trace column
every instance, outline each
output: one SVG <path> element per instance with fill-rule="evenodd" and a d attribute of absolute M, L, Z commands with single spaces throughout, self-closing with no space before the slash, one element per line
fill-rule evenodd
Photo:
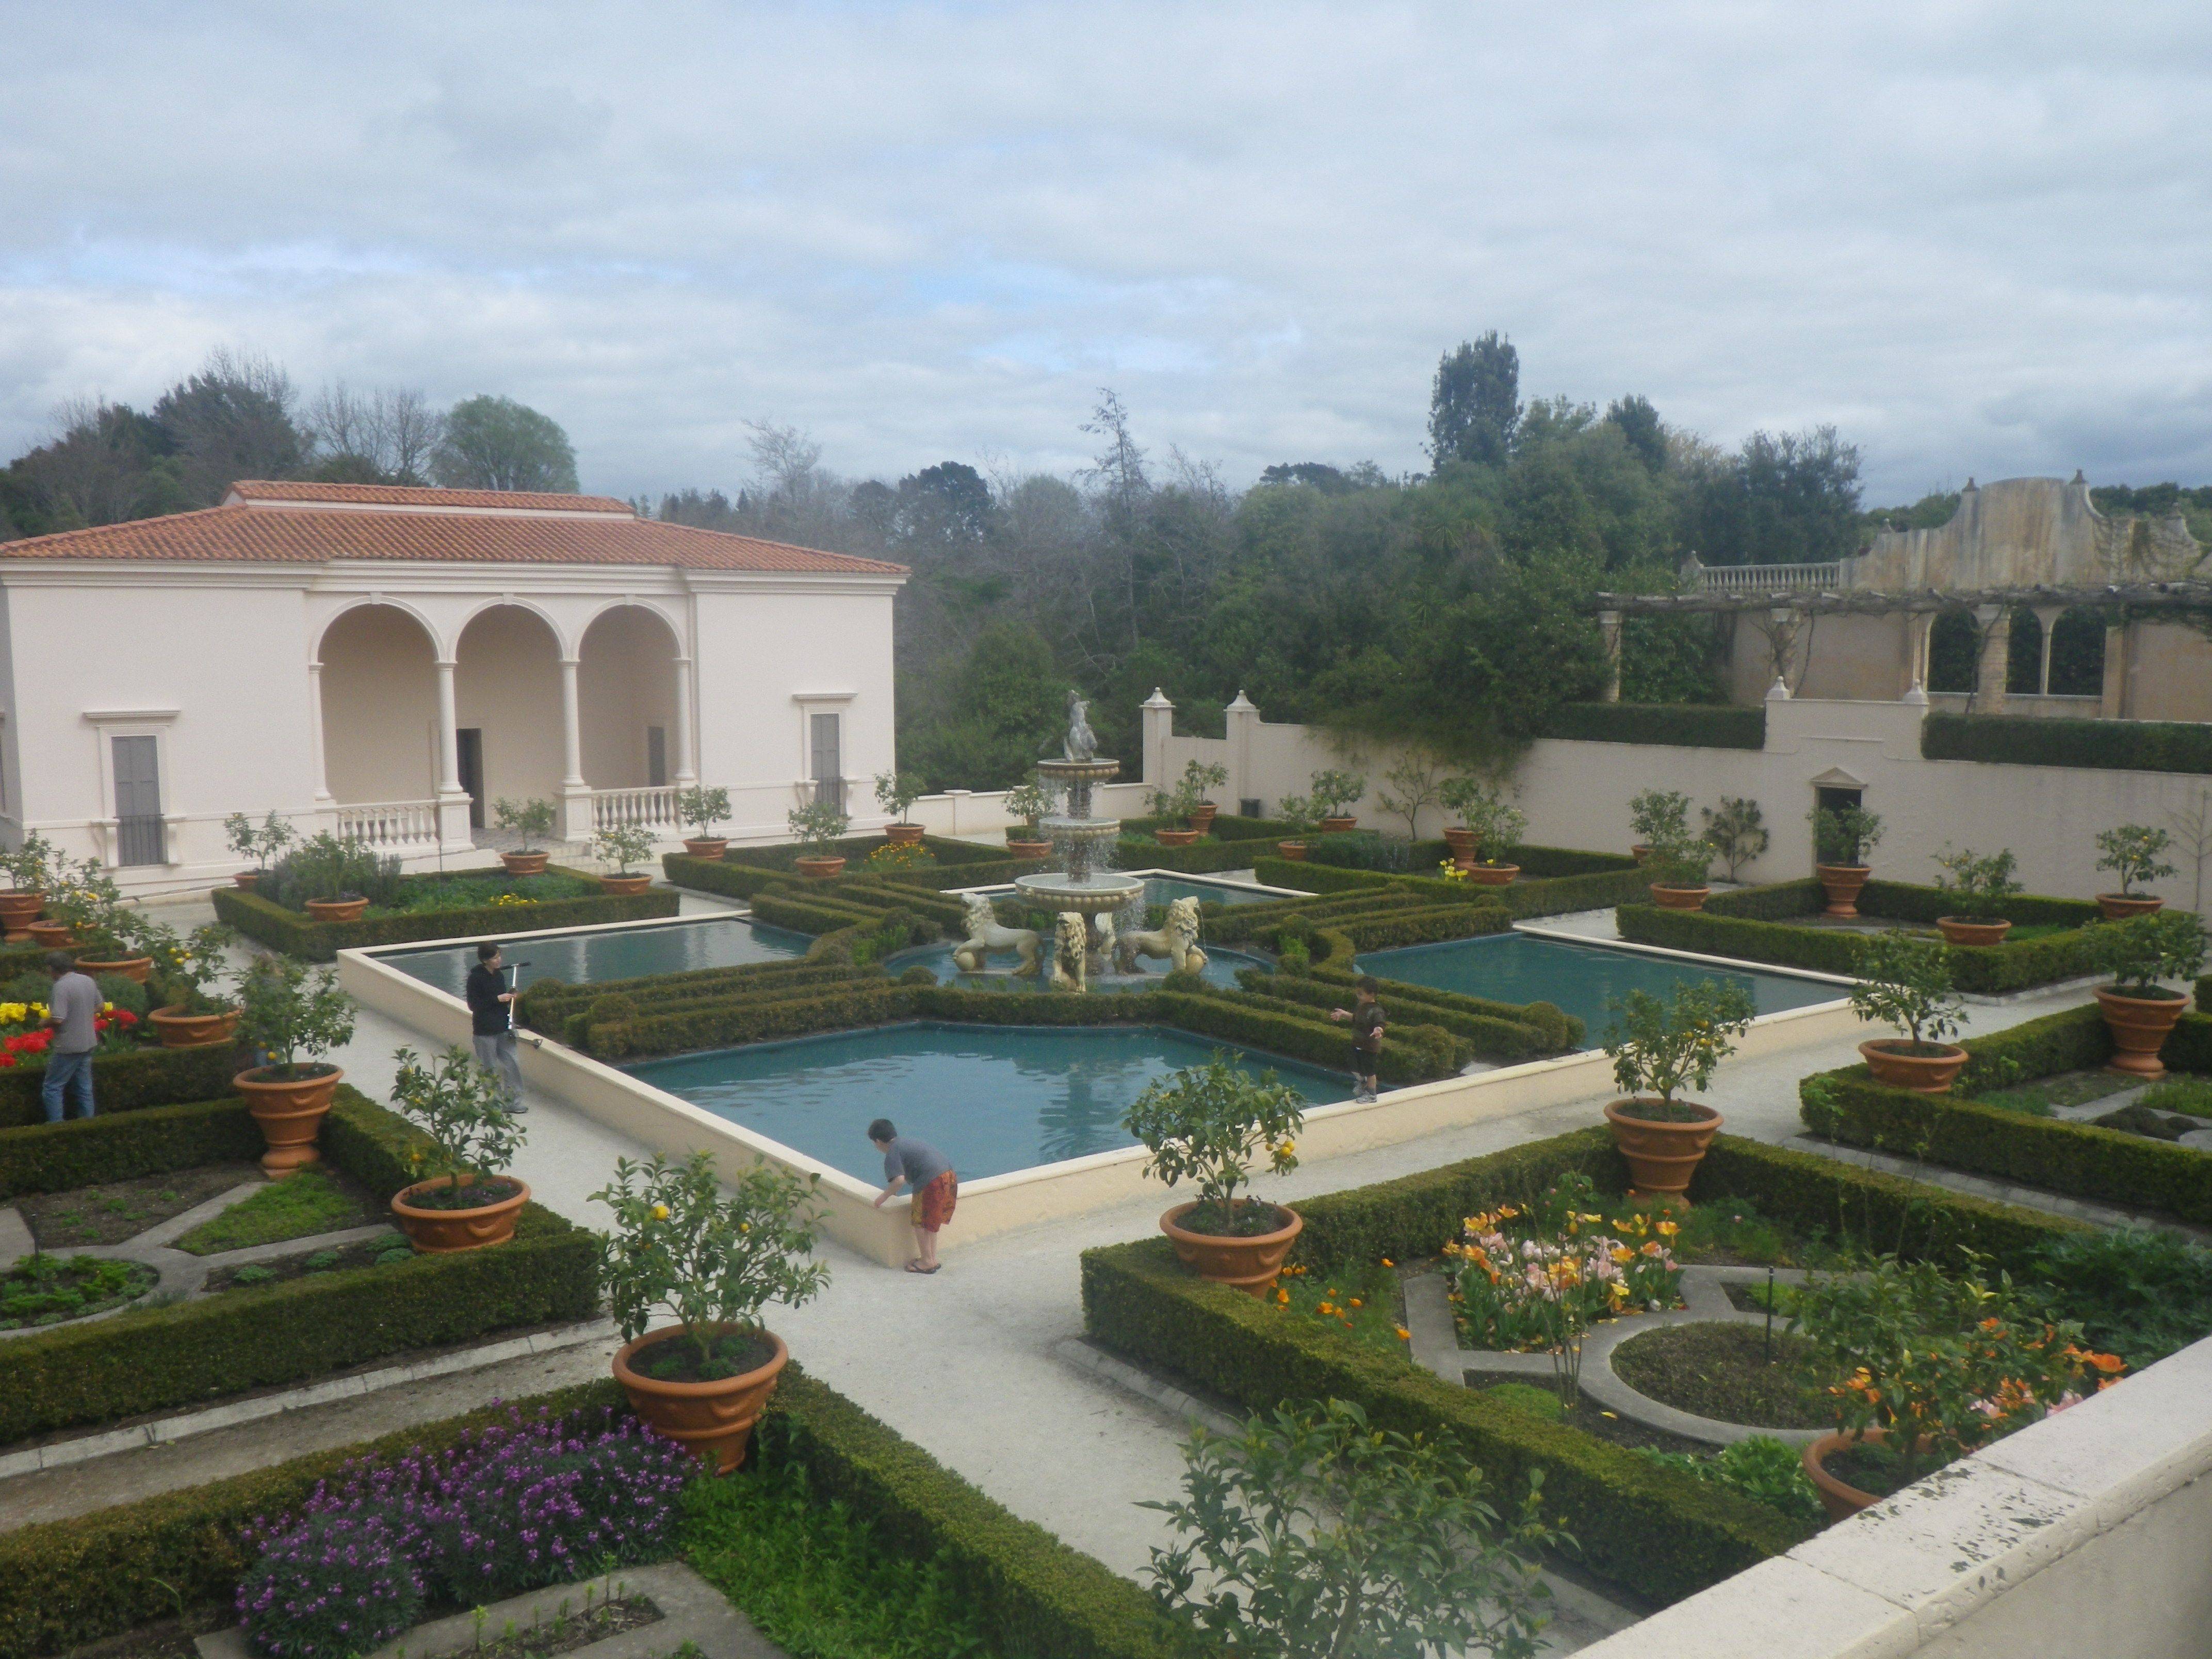
<path fill-rule="evenodd" d="M 1925 706 L 1929 701 L 1926 685 L 1930 641 L 1936 616 L 1935 612 L 1907 612 L 1905 617 L 1909 685 L 1900 701 L 1909 704 Z"/>
<path fill-rule="evenodd" d="M 695 752 L 696 730 L 694 718 L 692 659 L 679 655 L 674 659 L 675 678 L 675 765 L 672 775 L 676 785 L 687 788 L 697 785 L 700 775 L 697 757 Z"/>
<path fill-rule="evenodd" d="M 1977 606 L 1974 614 L 1981 638 L 1975 692 L 1971 707 L 1975 713 L 1997 714 L 2005 711 L 2009 652 L 2010 614 L 2003 607 L 1994 605 Z"/>
<path fill-rule="evenodd" d="M 334 799 L 327 786 L 320 677 L 322 665 L 318 659 L 308 663 L 308 699 L 307 715 L 309 723 L 313 784 L 313 801 L 319 810 L 334 804 Z"/>
<path fill-rule="evenodd" d="M 590 840 L 593 829 L 591 793 L 581 770 L 579 660 L 570 656 L 559 659 L 564 750 L 564 774 L 561 785 L 561 836 L 564 842 L 574 842 Z"/>
<path fill-rule="evenodd" d="M 1165 789 L 1171 781 L 1166 777 L 1166 757 L 1175 706 L 1157 686 L 1151 697 L 1141 705 L 1142 781 L 1155 789 Z"/>
<path fill-rule="evenodd" d="M 1605 610 L 1597 613 L 1607 661 L 1607 679 L 1600 701 L 1615 704 L 1620 701 L 1623 613 L 1617 610 Z"/>
<path fill-rule="evenodd" d="M 1224 710 L 1230 778 L 1226 790 L 1227 800 L 1220 804 L 1223 812 L 1242 811 L 1242 800 L 1257 797 L 1257 791 L 1253 781 L 1251 758 L 1252 735 L 1260 718 L 1260 711 L 1251 703 L 1241 687 L 1235 699 Z"/>
<path fill-rule="evenodd" d="M 2129 718 L 2130 697 L 2129 630 L 2125 624 L 2107 627 L 2105 635 L 2102 695 L 2099 716 L 2107 719 Z"/>
<path fill-rule="evenodd" d="M 2050 689 L 2054 635 L 2057 621 L 2064 614 L 2062 607 L 2037 607 L 2034 612 L 2041 629 L 2040 656 L 2037 695 L 2045 697 L 2051 694 Z"/>
<path fill-rule="evenodd" d="M 454 661 L 442 659 L 436 662 L 439 728 L 439 769 L 437 816 L 441 844 L 457 851 L 473 848 L 469 798 L 463 791 L 458 771 L 458 729 Z"/>

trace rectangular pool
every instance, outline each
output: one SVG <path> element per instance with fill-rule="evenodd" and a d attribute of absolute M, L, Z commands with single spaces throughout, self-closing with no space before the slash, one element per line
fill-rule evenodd
<path fill-rule="evenodd" d="M 501 941 L 509 968 L 520 966 L 515 981 L 518 989 L 545 977 L 578 984 L 803 957 L 814 941 L 810 936 L 735 917 L 703 917 L 636 927 Z M 464 995 L 466 975 L 477 961 L 476 944 L 423 950 L 377 951 L 379 960 L 457 997 Z"/>
<path fill-rule="evenodd" d="M 1588 945 L 1515 933 L 1361 953 L 1356 960 L 1360 971 L 1384 979 L 1516 1004 L 1545 1000 L 1585 1021 L 1585 1048 L 1601 1047 L 1613 1022 L 1606 1003 L 1634 989 L 1670 999 L 1678 985 L 1710 978 L 1739 985 L 1751 992 L 1759 1012 L 1765 1014 L 1839 1000 L 1848 993 L 1844 986 L 1782 973 L 1728 969 L 1593 944 Z"/>
<path fill-rule="evenodd" d="M 1002 1174 L 1133 1145 L 1122 1126 L 1123 1113 L 1147 1085 L 1173 1072 L 1226 1052 L 1239 1069 L 1255 1075 L 1269 1071 L 1311 1103 L 1348 1098 L 1350 1077 L 1176 1030 L 1152 1027 L 1020 1027 L 925 1022 L 832 1034 L 641 1062 L 623 1068 L 630 1076 L 873 1185 L 882 1183 L 882 1160 L 866 1139 L 866 1126 L 878 1115 L 945 1152 L 963 1180 Z"/>

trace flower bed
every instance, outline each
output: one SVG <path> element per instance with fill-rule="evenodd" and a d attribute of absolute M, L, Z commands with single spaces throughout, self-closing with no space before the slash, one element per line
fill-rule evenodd
<path fill-rule="evenodd" d="M 1334 866 L 1326 863 L 1297 862 L 1268 856 L 1255 863 L 1255 876 L 1265 884 L 1319 893 L 1337 893 L 1398 887 L 1428 896 L 1431 902 L 1480 905 L 1500 908 L 1510 921 L 1648 900 L 1651 877 L 1628 860 L 1607 855 L 1534 848 L 1514 848 L 1512 859 L 1532 860 L 1521 866 L 1525 878 L 1499 887 L 1475 885 L 1432 873 L 1449 854 L 1443 843 L 1415 843 L 1415 851 L 1424 854 L 1433 845 L 1439 857 L 1413 866 L 1423 873 L 1396 873 Z M 1555 875 L 1537 874 L 1547 866 L 1573 872 Z M 1601 868 L 1575 867 L 1601 861 Z"/>
<path fill-rule="evenodd" d="M 356 922 L 322 922 L 245 889 L 217 888 L 211 896 L 217 917 L 240 932 L 286 954 L 308 961 L 330 962 L 341 949 L 661 918 L 675 915 L 681 906 L 678 894 L 663 889 L 627 896 L 605 894 L 594 877 L 555 866 L 543 877 L 512 878 L 496 874 L 409 876 L 398 878 L 398 901 L 390 907 L 373 906 Z"/>

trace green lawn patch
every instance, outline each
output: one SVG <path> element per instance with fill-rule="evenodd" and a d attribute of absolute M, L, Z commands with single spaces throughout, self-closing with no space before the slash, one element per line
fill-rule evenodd
<path fill-rule="evenodd" d="M 285 1180 L 272 1182 L 178 1238 L 175 1247 L 194 1255 L 209 1255 L 354 1227 L 380 1218 L 362 1191 L 336 1171 L 320 1165 L 305 1168 Z"/>

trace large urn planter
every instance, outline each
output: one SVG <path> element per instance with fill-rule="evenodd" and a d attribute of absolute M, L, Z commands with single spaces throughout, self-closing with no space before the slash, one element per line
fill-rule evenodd
<path fill-rule="evenodd" d="M 1658 1101 L 1638 1097 L 1609 1102 L 1603 1112 L 1617 1147 L 1630 1167 L 1632 1191 L 1639 1195 L 1684 1196 L 1697 1167 L 1724 1120 L 1711 1108 L 1688 1103 L 1676 1103 L 1704 1115 L 1694 1121 L 1677 1121 L 1635 1115 L 1632 1109 L 1641 1106 L 1658 1107 Z"/>
<path fill-rule="evenodd" d="M 1192 845 L 1200 838 L 1200 831 L 1191 829 L 1175 830 L 1161 829 L 1154 832 L 1157 842 L 1164 847 L 1178 848 Z"/>
<path fill-rule="evenodd" d="M 723 858 L 728 845 L 727 838 L 688 838 L 683 842 L 688 856 L 706 860 L 720 860 Z"/>
<path fill-rule="evenodd" d="M 69 925 L 60 921 L 36 921 L 29 923 L 27 931 L 29 941 L 45 949 L 66 948 L 75 944 L 74 935 Z"/>
<path fill-rule="evenodd" d="M 885 826 L 884 834 L 888 843 L 894 847 L 919 846 L 925 834 L 925 827 L 920 824 L 895 823 Z"/>
<path fill-rule="evenodd" d="M 262 1129 L 268 1149 L 260 1162 L 270 1177 L 281 1179 L 321 1158 L 316 1141 L 335 1091 L 344 1074 L 341 1068 L 325 1064 L 314 1075 L 290 1079 L 274 1077 L 275 1067 L 255 1067 L 236 1075 L 232 1081 Z"/>
<path fill-rule="evenodd" d="M 1289 1250 L 1303 1229 L 1303 1218 L 1295 1211 L 1282 1206 L 1271 1206 L 1278 1218 L 1287 1218 L 1287 1223 L 1267 1233 L 1238 1237 L 1221 1236 L 1188 1231 L 1178 1224 L 1199 1206 L 1194 1201 L 1173 1207 L 1160 1218 L 1159 1225 L 1182 1262 L 1201 1279 L 1239 1289 L 1258 1298 L 1274 1288 Z"/>
<path fill-rule="evenodd" d="M 652 1346 L 688 1335 L 688 1327 L 674 1326 L 651 1331 L 623 1346 L 613 1358 L 612 1370 L 637 1415 L 656 1431 L 715 1461 L 716 1474 L 727 1474 L 743 1464 L 752 1431 L 789 1358 L 787 1345 L 771 1332 L 761 1333 L 774 1346 L 771 1358 L 757 1369 L 731 1377 L 697 1382 L 665 1382 L 641 1373 L 631 1363 Z"/>
<path fill-rule="evenodd" d="M 1856 1431 L 1844 1431 L 1824 1434 L 1805 1445 L 1801 1455 L 1802 1468 L 1820 1495 L 1820 1500 L 1832 1522 L 1845 1521 L 1879 1501 L 1878 1496 L 1851 1486 L 1828 1474 L 1824 1464 L 1828 1457 L 1863 1442 L 1872 1446 L 1886 1443 L 1887 1432 L 1877 1428 Z"/>
<path fill-rule="evenodd" d="M 1649 844 L 1642 843 L 1633 843 L 1630 850 L 1632 858 L 1638 867 L 1645 865 L 1652 849 Z"/>
<path fill-rule="evenodd" d="M 307 914 L 316 921 L 325 923 L 349 923 L 360 921 L 369 902 L 366 897 L 351 897 L 331 900 L 309 900 L 305 902 Z"/>
<path fill-rule="evenodd" d="M 1219 810 L 1217 803 L 1201 802 L 1186 815 L 1185 821 L 1187 827 L 1201 836 L 1208 834 Z"/>
<path fill-rule="evenodd" d="M 1356 828 L 1357 819 L 1355 816 L 1346 815 L 1324 816 L 1320 821 L 1320 829 L 1324 833 L 1346 833 L 1352 831 Z"/>
<path fill-rule="evenodd" d="M 1871 877 L 1870 866 L 1816 866 L 1816 875 L 1824 890 L 1827 903 L 1823 914 L 1831 918 L 1856 919 L 1859 915 L 1856 901 Z"/>
<path fill-rule="evenodd" d="M 1455 862 L 1464 868 L 1474 862 L 1476 848 L 1474 831 L 1465 828 L 1446 827 L 1443 832 L 1443 837 Z"/>
<path fill-rule="evenodd" d="M 75 964 L 79 970 L 97 978 L 103 975 L 117 975 L 141 984 L 147 982 L 153 965 L 152 958 L 149 956 L 112 959 L 97 959 L 81 956 Z"/>
<path fill-rule="evenodd" d="M 1947 1093 L 1971 1056 L 1959 1045 L 1937 1043 L 1913 1045 L 1908 1039 L 1878 1039 L 1860 1043 L 1859 1051 L 1878 1083 L 1923 1094 Z"/>
<path fill-rule="evenodd" d="M 1285 841 L 1277 843 L 1277 851 L 1281 857 L 1290 861 L 1306 861 L 1308 848 L 1304 841 Z"/>
<path fill-rule="evenodd" d="M 800 876 L 807 880 L 822 880 L 836 877 L 842 872 L 847 861 L 845 856 L 801 856 L 795 859 L 794 865 Z"/>
<path fill-rule="evenodd" d="M 511 877 L 527 877 L 541 875 L 546 872 L 550 854 L 547 850 L 527 852 L 502 852 L 500 856 L 506 873 Z"/>
<path fill-rule="evenodd" d="M 1006 844 L 1009 856 L 1018 860 L 1042 860 L 1050 856 L 1052 848 L 1051 843 L 1045 840 L 1017 838 L 1010 836 Z"/>
<path fill-rule="evenodd" d="M 488 1191 L 497 1191 L 489 1201 L 469 1207 L 449 1207 L 409 1201 L 453 1188 L 454 1176 L 439 1176 L 404 1188 L 391 1200 L 391 1209 L 400 1227 L 417 1250 L 428 1254 L 453 1253 L 499 1245 L 511 1241 L 520 1210 L 531 1197 L 528 1185 L 511 1176 L 496 1176 L 483 1183 Z M 474 1176 L 461 1182 L 464 1191 L 477 1185 Z"/>
<path fill-rule="evenodd" d="M 242 890 L 252 891 L 264 872 L 257 869 L 234 872 L 232 878 L 235 886 Z"/>
<path fill-rule="evenodd" d="M 240 1018 L 240 1011 L 234 1009 L 195 1015 L 183 1014 L 180 1004 L 151 1011 L 148 1018 L 165 1048 L 180 1048 L 213 1046 L 231 1041 Z"/>
<path fill-rule="evenodd" d="M 2124 996 L 2101 986 L 2094 993 L 2116 1047 L 2106 1068 L 2148 1081 L 2164 1078 L 2166 1071 L 2159 1053 L 2188 1006 L 2188 999 L 2180 994 L 2151 998 Z"/>
<path fill-rule="evenodd" d="M 1972 947 L 2001 945 L 2012 925 L 2008 921 L 1983 921 L 1952 917 L 1938 917 L 1936 925 L 1945 941 L 1949 945 Z"/>
<path fill-rule="evenodd" d="M 652 878 L 649 873 L 601 875 L 598 878 L 603 894 L 611 896 L 631 896 L 644 893 L 650 886 Z"/>
<path fill-rule="evenodd" d="M 1466 879 L 1478 886 L 1503 886 L 1510 884 L 1519 875 L 1520 866 L 1494 862 L 1469 863 L 1461 866 Z"/>
<path fill-rule="evenodd" d="M 40 891 L 11 891 L 0 894 L 0 930 L 4 930 L 6 943 L 22 943 L 32 939 L 31 927 L 44 904 L 44 893 Z"/>
<path fill-rule="evenodd" d="M 2095 899 L 2106 920 L 2121 920 L 2157 913 L 2165 903 L 2161 897 L 2119 894 L 2098 894 Z"/>
<path fill-rule="evenodd" d="M 1681 886 L 1652 884 L 1649 889 L 1655 903 L 1664 908 L 1693 911 L 1700 909 L 1710 895 L 1711 888 L 1705 886 Z"/>

